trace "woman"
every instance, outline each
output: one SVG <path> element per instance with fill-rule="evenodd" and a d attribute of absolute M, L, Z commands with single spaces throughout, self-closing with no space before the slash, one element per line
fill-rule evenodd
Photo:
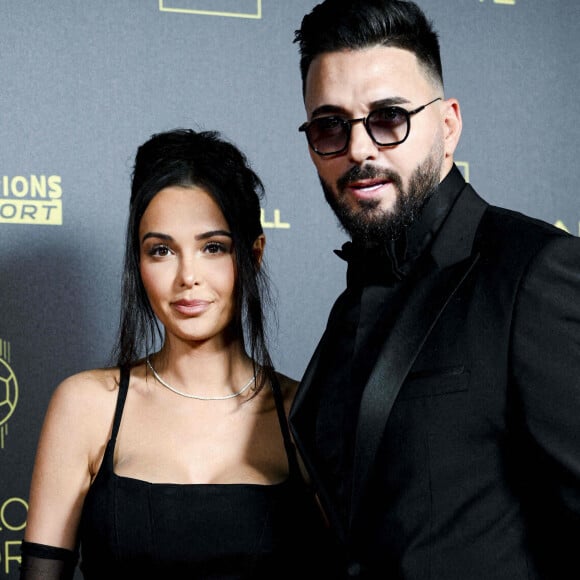
<path fill-rule="evenodd" d="M 318 512 L 302 480 L 285 420 L 297 383 L 274 371 L 265 341 L 262 304 L 265 294 L 263 258 L 265 239 L 260 222 L 261 182 L 239 150 L 215 133 L 177 130 L 155 135 L 139 148 L 134 165 L 124 271 L 121 325 L 116 349 L 117 367 L 86 371 L 65 379 L 53 394 L 42 431 L 33 474 L 20 578 L 72 578 L 80 551 L 80 567 L 86 580 L 113 576 L 137 578 L 296 578 L 307 572 L 317 575 L 317 561 L 328 566 L 323 527 Z"/>

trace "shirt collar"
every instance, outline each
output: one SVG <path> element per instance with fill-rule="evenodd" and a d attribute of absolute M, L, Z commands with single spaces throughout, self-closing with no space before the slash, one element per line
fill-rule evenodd
<path fill-rule="evenodd" d="M 335 250 L 336 254 L 348 263 L 347 278 L 347 285 L 391 284 L 401 279 L 410 272 L 416 260 L 430 245 L 450 211 L 465 182 L 458 168 L 454 164 L 451 170 L 435 190 L 426 203 L 419 216 L 397 240 L 391 240 L 381 246 L 370 248 L 364 248 L 350 241 L 345 243 L 340 250 Z"/>

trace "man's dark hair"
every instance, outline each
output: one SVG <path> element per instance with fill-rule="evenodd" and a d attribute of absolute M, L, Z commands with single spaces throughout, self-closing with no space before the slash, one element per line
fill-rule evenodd
<path fill-rule="evenodd" d="M 423 12 L 414 2 L 403 0 L 326 0 L 314 7 L 312 11 L 303 18 L 301 28 L 295 32 L 295 41 L 299 44 L 301 58 L 300 67 L 304 92 L 308 70 L 314 58 L 323 53 L 344 50 L 353 50 L 376 46 L 386 46 L 404 49 L 414 53 L 429 75 L 434 81 L 443 84 L 443 79 L 438 36 Z"/>

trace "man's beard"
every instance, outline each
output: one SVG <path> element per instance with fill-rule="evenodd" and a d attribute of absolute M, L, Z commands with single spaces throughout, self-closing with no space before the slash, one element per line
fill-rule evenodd
<path fill-rule="evenodd" d="M 326 200 L 332 208 L 344 230 L 356 241 L 366 246 L 381 244 L 389 240 L 397 239 L 416 219 L 440 182 L 440 173 L 443 160 L 443 150 L 441 146 L 436 146 L 425 160 L 418 166 L 410 177 L 408 189 L 404 191 L 400 175 L 392 171 L 371 166 L 355 166 L 336 181 L 338 194 L 334 193 L 329 185 L 320 178 Z M 376 178 L 390 180 L 397 193 L 394 207 L 389 212 L 379 208 L 380 199 L 359 200 L 356 208 L 351 207 L 345 202 L 343 191 L 347 184 L 355 180 Z"/>

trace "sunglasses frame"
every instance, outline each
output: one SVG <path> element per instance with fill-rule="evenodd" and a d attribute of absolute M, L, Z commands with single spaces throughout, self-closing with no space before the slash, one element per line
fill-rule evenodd
<path fill-rule="evenodd" d="M 411 128 L 411 116 L 420 112 L 432 103 L 442 99 L 442 97 L 438 97 L 423 105 L 410 111 L 395 105 L 393 106 L 381 107 L 372 111 L 367 116 L 358 118 L 348 119 L 343 119 L 337 116 L 320 117 L 311 121 L 303 123 L 298 129 L 299 132 L 304 132 L 310 147 L 317 155 L 322 156 L 338 155 L 344 152 L 349 146 L 350 142 L 352 125 L 359 122 L 362 122 L 368 135 L 377 146 L 384 147 L 395 146 L 401 144 L 408 138 Z M 368 117 L 381 110 L 395 110 L 406 116 L 407 130 L 405 136 L 399 141 L 384 143 L 379 142 L 373 135 L 368 124 Z M 328 152 L 320 152 L 311 142 L 308 132 L 308 128 L 319 119 L 329 118 L 327 117 L 335 117 L 345 130 L 346 138 L 345 145 L 339 150 Z"/>

